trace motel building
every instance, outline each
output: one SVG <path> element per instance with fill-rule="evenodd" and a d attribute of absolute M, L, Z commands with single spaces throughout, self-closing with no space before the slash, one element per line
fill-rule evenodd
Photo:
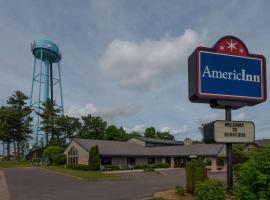
<path fill-rule="evenodd" d="M 67 165 L 75 165 L 79 164 L 88 165 L 89 152 L 90 148 L 96 145 L 98 146 L 101 159 L 101 170 L 108 165 L 116 166 L 120 169 L 130 168 L 130 166 L 141 165 L 155 165 L 163 163 L 168 163 L 171 168 L 185 167 L 186 161 L 197 158 L 202 158 L 209 164 L 208 168 L 212 170 L 222 169 L 226 169 L 226 163 L 218 167 L 218 159 L 226 157 L 226 147 L 222 144 L 192 144 L 192 140 L 187 139 L 183 142 L 139 137 L 135 137 L 126 142 L 88 139 L 73 139 L 64 152 L 67 157 Z"/>
<path fill-rule="evenodd" d="M 251 152 L 256 150 L 257 148 L 270 147 L 270 139 L 259 139 L 261 140 L 256 140 L 252 143 L 248 144 L 246 144 L 244 150 L 247 152 Z"/>

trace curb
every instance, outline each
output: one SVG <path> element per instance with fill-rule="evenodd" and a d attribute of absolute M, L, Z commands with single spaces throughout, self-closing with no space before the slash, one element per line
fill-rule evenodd
<path fill-rule="evenodd" d="M 2 171 L 0 171 L 0 199 L 3 200 L 10 200 L 10 195 L 9 193 L 7 184 L 4 172 Z"/>

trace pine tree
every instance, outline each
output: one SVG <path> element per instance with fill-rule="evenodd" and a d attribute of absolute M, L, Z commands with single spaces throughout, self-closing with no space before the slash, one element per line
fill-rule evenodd
<path fill-rule="evenodd" d="M 11 143 L 13 139 L 13 135 L 12 131 L 13 131 L 12 127 L 12 123 L 14 118 L 14 112 L 9 108 L 5 107 L 1 107 L 0 110 L 0 140 L 4 142 L 6 144 L 7 148 L 7 160 L 10 160 L 10 143 Z"/>
<path fill-rule="evenodd" d="M 22 147 L 26 145 L 23 144 L 32 136 L 30 136 L 32 132 L 31 125 L 32 119 L 30 115 L 32 111 L 30 107 L 28 106 L 26 102 L 28 98 L 25 94 L 20 91 L 15 91 L 15 92 L 12 96 L 8 98 L 7 103 L 8 107 L 9 117 L 13 119 L 10 122 L 10 128 L 9 133 L 14 143 L 14 150 L 17 149 L 16 156 L 17 154 L 17 159 L 20 160 L 21 159 L 21 155 L 23 150 Z"/>
<path fill-rule="evenodd" d="M 100 159 L 99 150 L 98 146 L 94 146 L 90 148 L 89 155 L 88 166 L 89 164 L 89 170 L 94 171 L 99 171 L 100 169 Z"/>
<path fill-rule="evenodd" d="M 61 134 L 57 128 L 56 127 L 56 122 L 61 112 L 61 109 L 57 108 L 56 105 L 55 101 L 48 99 L 47 101 L 43 103 L 41 108 L 42 112 L 37 114 L 41 115 L 40 116 L 42 120 L 41 121 L 42 126 L 41 129 L 45 134 L 46 145 L 50 144 L 49 143 L 49 141 L 51 145 L 56 145 L 61 143 L 60 140 L 60 134 Z M 49 135 L 50 137 L 50 142 L 49 139 Z"/>

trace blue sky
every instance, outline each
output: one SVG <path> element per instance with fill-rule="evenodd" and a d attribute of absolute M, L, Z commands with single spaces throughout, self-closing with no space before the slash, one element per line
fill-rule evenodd
<path fill-rule="evenodd" d="M 143 131 L 147 126 L 153 126 L 160 130 L 169 130 L 180 140 L 189 137 L 193 139 L 200 139 L 201 135 L 198 131 L 198 125 L 217 119 L 224 119 L 224 111 L 211 109 L 207 104 L 195 104 L 188 101 L 187 71 L 187 59 L 196 46 L 202 45 L 211 47 L 221 37 L 227 35 L 233 35 L 242 39 L 246 44 L 250 52 L 265 55 L 268 66 L 270 24 L 269 20 L 270 16 L 269 12 L 270 2 L 249 0 L 245 1 L 216 1 L 146 0 L 142 1 L 120 0 L 75 1 L 69 0 L 55 1 L 51 0 L 43 1 L 20 1 L 0 0 L 0 68 L 1 72 L 0 85 L 1 96 L 0 101 L 2 105 L 13 92 L 18 89 L 30 95 L 33 65 L 33 57 L 30 50 L 30 45 L 35 39 L 44 38 L 49 38 L 58 44 L 63 55 L 61 63 L 65 113 L 74 116 L 90 114 L 103 116 L 108 122 L 124 127 L 129 130 Z M 268 138 L 270 115 L 268 100 L 266 103 L 233 111 L 233 120 L 250 120 L 256 122 L 256 138 Z"/>

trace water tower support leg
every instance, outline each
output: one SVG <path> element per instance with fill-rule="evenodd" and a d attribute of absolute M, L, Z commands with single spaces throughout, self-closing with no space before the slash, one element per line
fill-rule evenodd
<path fill-rule="evenodd" d="M 60 91 L 61 103 L 62 114 L 64 115 L 64 108 L 63 99 L 62 88 L 61 73 L 60 64 L 58 61 L 58 68 L 59 82 Z"/>
<path fill-rule="evenodd" d="M 33 77 L 32 82 L 31 91 L 30 104 L 30 108 L 32 105 L 33 93 L 33 89 L 35 80 L 36 66 L 36 59 L 35 57 L 34 62 Z"/>
<path fill-rule="evenodd" d="M 42 61 L 43 57 L 43 52 L 41 49 L 41 55 L 40 68 L 39 83 L 39 92 L 38 99 L 39 97 L 38 102 L 38 111 L 36 112 L 40 113 L 40 108 L 41 104 L 40 106 L 41 96 L 40 98 L 41 92 L 42 77 L 43 71 Z M 39 133 L 39 126 L 40 118 L 38 114 L 37 117 L 37 125 L 36 129 L 37 127 L 36 134 L 36 145 L 38 145 Z"/>

